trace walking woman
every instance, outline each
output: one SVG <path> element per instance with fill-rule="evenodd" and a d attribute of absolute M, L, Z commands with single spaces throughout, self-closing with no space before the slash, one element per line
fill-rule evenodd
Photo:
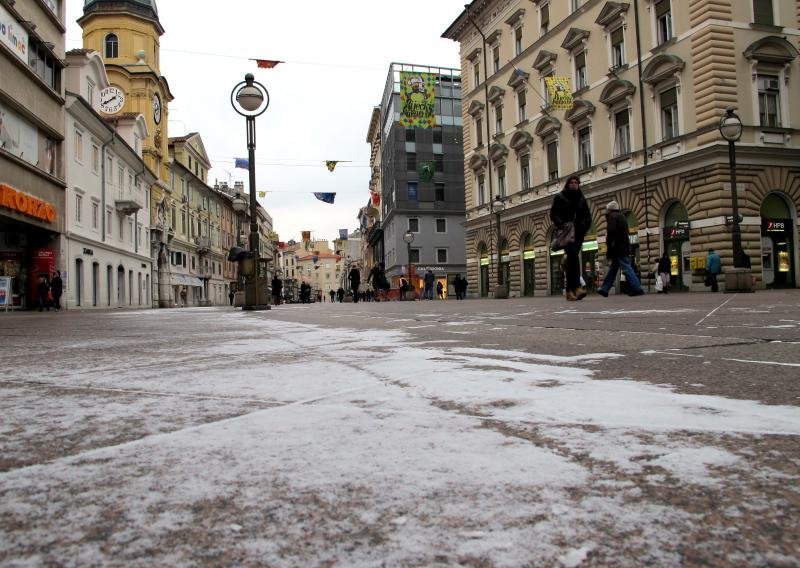
<path fill-rule="evenodd" d="M 563 228 L 567 223 L 572 223 L 574 227 L 574 242 L 568 244 L 564 247 L 565 257 L 565 294 L 568 301 L 582 300 L 586 295 L 586 289 L 580 285 L 580 253 L 584 238 L 591 225 L 591 214 L 586 200 L 580 188 L 580 179 L 575 176 L 570 176 L 564 187 L 554 198 L 550 213 L 550 217 L 557 230 Z"/>

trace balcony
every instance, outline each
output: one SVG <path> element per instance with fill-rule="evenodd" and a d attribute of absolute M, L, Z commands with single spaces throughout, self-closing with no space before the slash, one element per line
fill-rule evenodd
<path fill-rule="evenodd" d="M 197 277 L 201 279 L 202 280 L 207 280 L 212 278 L 212 272 L 210 268 L 208 267 L 201 267 L 197 269 Z"/>
<path fill-rule="evenodd" d="M 144 205 L 142 195 L 137 191 L 121 190 L 118 194 L 115 200 L 115 207 L 117 211 L 125 215 L 130 215 L 135 213 L 142 209 Z"/>
<path fill-rule="evenodd" d="M 195 243 L 197 247 L 197 254 L 205 254 L 209 252 L 211 248 L 211 243 L 209 237 L 195 237 Z"/>

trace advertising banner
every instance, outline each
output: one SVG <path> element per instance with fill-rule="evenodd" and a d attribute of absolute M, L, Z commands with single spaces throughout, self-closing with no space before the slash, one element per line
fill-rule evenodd
<path fill-rule="evenodd" d="M 432 128 L 436 125 L 435 108 L 435 95 L 436 75 L 429 73 L 404 72 L 400 72 L 400 105 L 401 109 L 399 122 L 403 127 L 418 128 Z"/>
<path fill-rule="evenodd" d="M 38 129 L 22 119 L 7 107 L 0 103 L 0 147 L 32 164 L 36 165 L 39 160 L 39 150 Z"/>
<path fill-rule="evenodd" d="M 570 87 L 570 78 L 565 76 L 559 77 L 545 77 L 545 79 L 549 94 L 552 108 L 556 110 L 570 110 L 573 106 L 573 99 Z"/>
<path fill-rule="evenodd" d="M 0 40 L 4 44 L 19 58 L 27 64 L 28 62 L 28 34 L 12 15 L 0 3 Z"/>

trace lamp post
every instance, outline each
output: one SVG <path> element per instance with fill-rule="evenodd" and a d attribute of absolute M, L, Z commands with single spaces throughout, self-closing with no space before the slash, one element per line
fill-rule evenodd
<path fill-rule="evenodd" d="M 232 206 L 234 210 L 237 215 L 237 230 L 236 241 L 237 245 L 241 246 L 241 217 L 243 213 L 247 210 L 248 204 L 247 202 L 241 194 L 237 193 L 232 202 Z"/>
<path fill-rule="evenodd" d="M 731 172 L 732 217 L 732 242 L 733 262 L 735 268 L 745 268 L 744 256 L 742 248 L 741 233 L 739 221 L 738 202 L 736 176 L 735 144 L 741 137 L 743 129 L 742 121 L 734 111 L 734 107 L 728 107 L 725 114 L 720 121 L 719 130 L 723 138 L 728 141 L 729 153 L 729 160 Z"/>
<path fill-rule="evenodd" d="M 410 286 L 411 259 L 410 261 L 411 245 L 415 238 L 414 233 L 409 229 L 403 234 L 403 239 L 407 246 L 407 282 Z"/>
<path fill-rule="evenodd" d="M 500 244 L 501 236 L 501 228 L 500 217 L 502 212 L 505 208 L 505 202 L 498 194 L 491 203 L 491 212 L 497 215 L 496 224 L 497 224 L 496 247 L 498 256 L 497 259 L 497 289 L 495 293 L 495 297 L 506 297 L 504 290 L 506 286 L 503 276 Z M 499 291 L 503 288 L 503 292 Z"/>
<path fill-rule="evenodd" d="M 252 276 L 246 288 L 246 298 L 242 310 L 262 310 L 269 309 L 268 302 L 260 302 L 258 291 L 259 265 L 259 240 L 255 178 L 255 157 L 256 137 L 255 118 L 265 112 L 269 104 L 269 95 L 267 89 L 261 84 L 255 81 L 253 74 L 247 73 L 244 81 L 237 84 L 231 92 L 231 103 L 235 111 L 246 118 L 248 157 L 250 212 L 250 228 L 249 243 L 252 265 Z"/>

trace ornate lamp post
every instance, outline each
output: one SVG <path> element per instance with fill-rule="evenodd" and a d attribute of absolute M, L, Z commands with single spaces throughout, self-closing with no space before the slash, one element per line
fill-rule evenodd
<path fill-rule="evenodd" d="M 237 230 L 236 241 L 237 245 L 241 246 L 241 220 L 242 214 L 246 211 L 248 207 L 248 203 L 241 194 L 237 193 L 233 200 L 232 205 L 234 210 L 237 215 Z"/>
<path fill-rule="evenodd" d="M 407 246 L 407 260 L 408 258 L 407 267 L 407 281 L 410 286 L 411 284 L 410 276 L 411 274 L 411 259 L 410 261 L 411 245 L 415 238 L 414 233 L 409 229 L 403 234 L 403 239 Z"/>
<path fill-rule="evenodd" d="M 249 244 L 252 266 L 251 276 L 248 281 L 245 292 L 245 303 L 242 310 L 264 310 L 269 309 L 268 302 L 262 302 L 258 292 L 259 266 L 259 232 L 257 212 L 255 177 L 255 157 L 256 137 L 255 118 L 265 112 L 269 104 L 269 93 L 263 85 L 254 81 L 254 75 L 247 73 L 244 81 L 236 85 L 231 92 L 231 103 L 235 111 L 246 118 L 248 156 L 250 211 L 250 227 Z"/>
<path fill-rule="evenodd" d="M 505 208 L 505 201 L 498 195 L 491 203 L 491 212 L 497 215 L 496 223 L 497 227 L 496 243 L 497 255 L 497 289 L 495 293 L 495 297 L 507 297 L 505 291 L 507 287 L 507 283 L 504 282 L 502 267 L 501 252 L 500 246 L 501 242 L 501 228 L 500 217 Z"/>
<path fill-rule="evenodd" d="M 720 121 L 719 130 L 723 138 L 728 141 L 729 151 L 729 160 L 731 172 L 732 220 L 732 242 L 733 262 L 735 268 L 745 268 L 739 220 L 736 174 L 735 143 L 741 138 L 743 127 L 741 120 L 735 112 L 733 107 L 728 107 L 725 114 Z"/>

